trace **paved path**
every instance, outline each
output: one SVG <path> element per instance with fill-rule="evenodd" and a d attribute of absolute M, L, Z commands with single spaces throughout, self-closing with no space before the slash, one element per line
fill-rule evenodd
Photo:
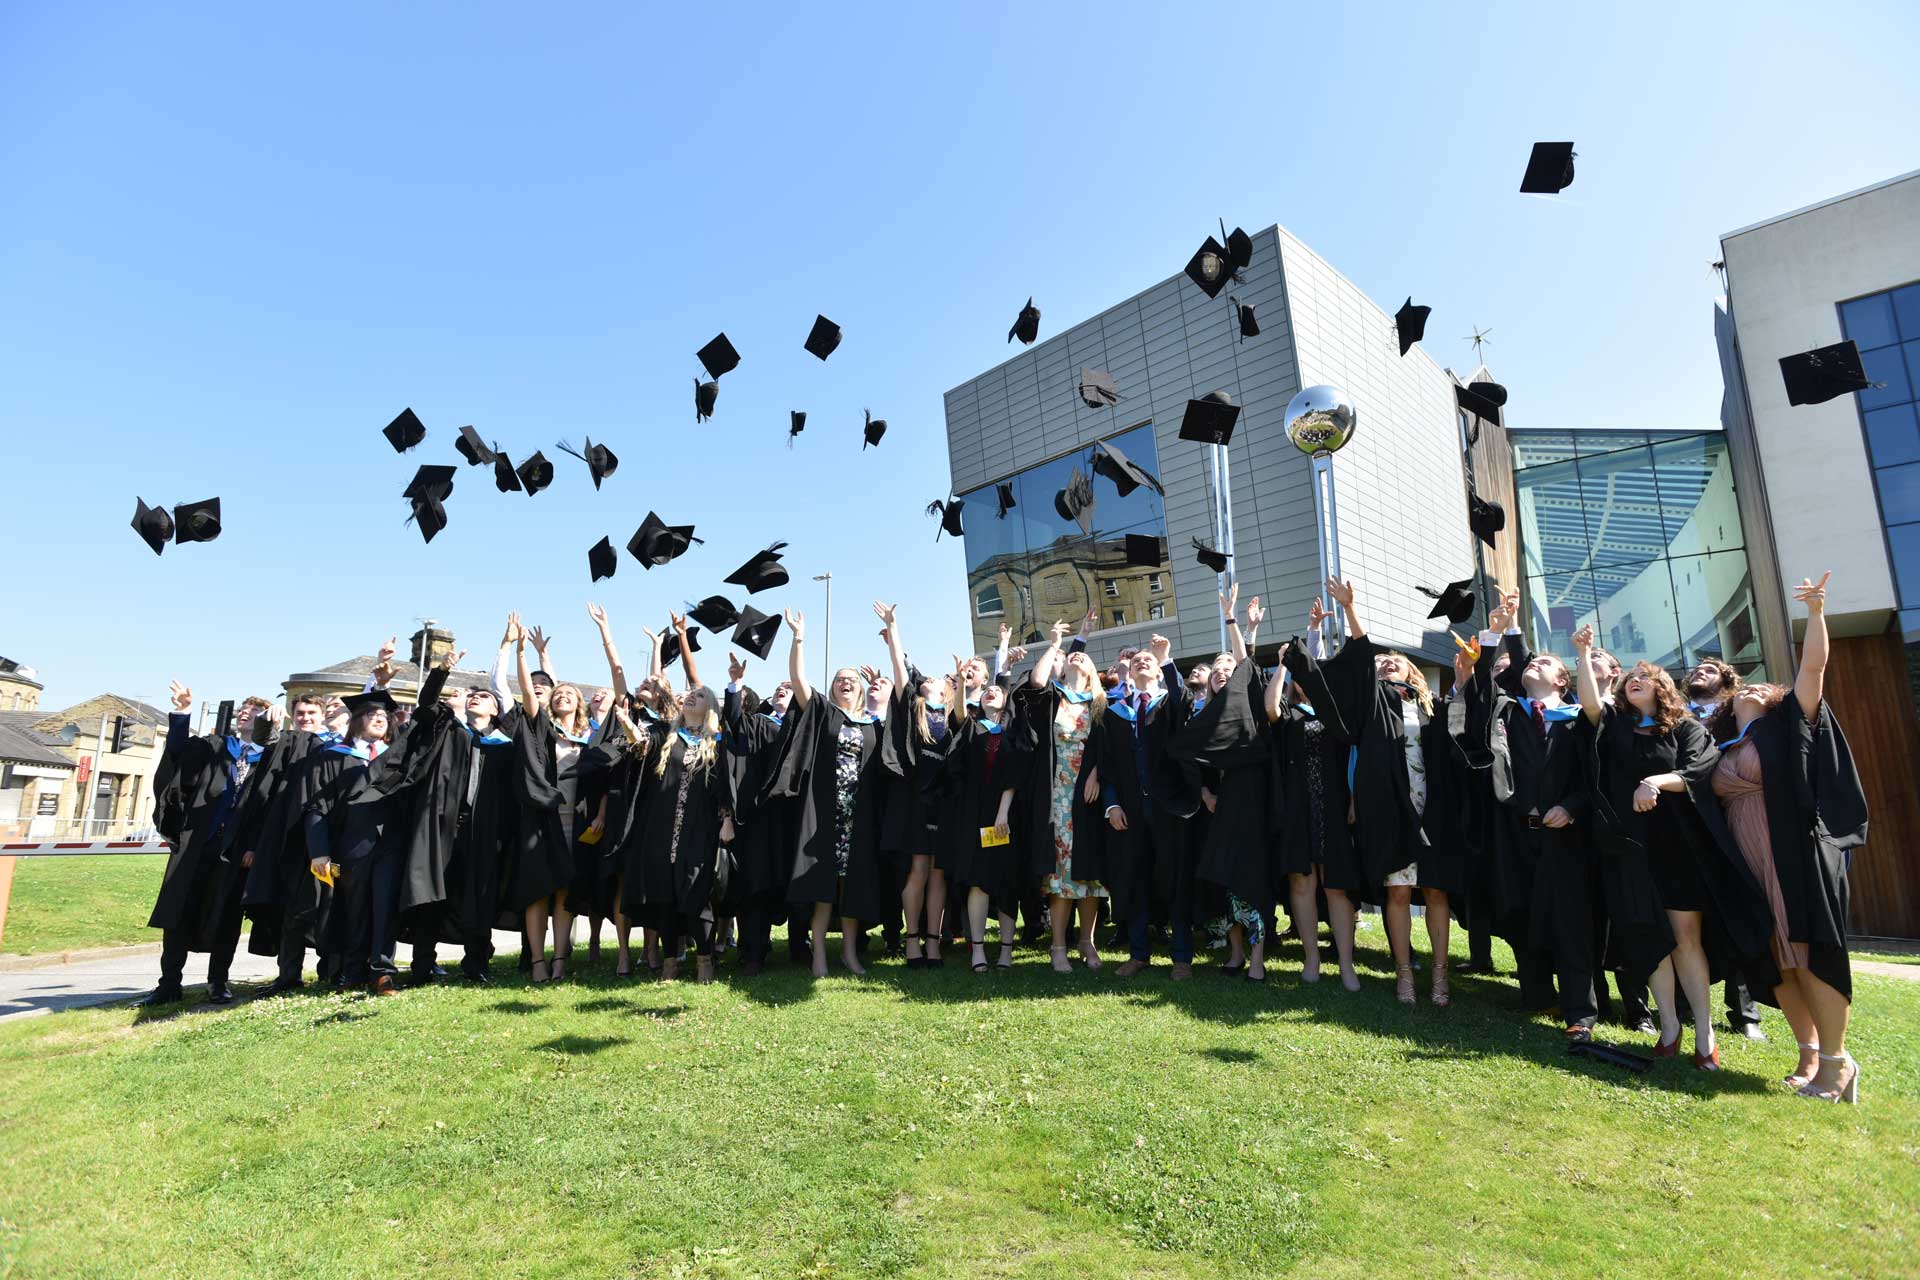
<path fill-rule="evenodd" d="M 0 974 L 0 1021 L 134 998 L 152 989 L 158 977 L 158 944 L 73 953 L 71 958 L 48 956 L 43 963 L 32 964 L 33 957 L 9 958 L 11 962 Z M 270 982 L 277 970 L 274 958 L 247 953 L 244 938 L 230 968 L 230 979 L 244 999 L 247 984 Z M 207 957 L 203 952 L 189 955 L 183 981 L 188 990 L 205 986 Z M 496 953 L 517 954 L 522 942 L 517 933 L 494 931 L 493 940 Z M 457 948 L 442 948 L 443 964 L 458 960 Z"/>

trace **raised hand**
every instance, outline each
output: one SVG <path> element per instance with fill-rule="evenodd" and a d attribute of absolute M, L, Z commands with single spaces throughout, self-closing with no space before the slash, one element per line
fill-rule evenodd
<path fill-rule="evenodd" d="M 1325 608 L 1321 597 L 1315 597 L 1310 607 L 1308 618 L 1308 630 L 1318 629 L 1324 622 L 1332 617 L 1331 612 Z"/>
<path fill-rule="evenodd" d="M 1327 593 L 1338 605 L 1350 609 L 1355 599 L 1355 589 L 1350 580 L 1343 581 L 1329 576 L 1325 584 Z"/>
<path fill-rule="evenodd" d="M 190 688 L 175 680 L 170 682 L 170 694 L 174 711 L 178 713 L 185 713 L 191 709 L 193 697 Z"/>
<path fill-rule="evenodd" d="M 1025 660 L 1028 655 L 1028 650 L 1025 645 L 1009 648 L 1007 655 L 1008 665 L 1017 664 Z"/>
<path fill-rule="evenodd" d="M 1592 625 L 1588 624 L 1582 626 L 1575 631 L 1571 638 L 1574 647 L 1578 653 L 1585 654 L 1592 646 L 1594 639 Z"/>
<path fill-rule="evenodd" d="M 684 637 L 688 625 L 686 616 L 682 614 L 675 614 L 670 611 L 670 624 L 676 635 Z"/>
<path fill-rule="evenodd" d="M 1452 662 L 1455 679 L 1455 690 L 1463 690 L 1472 677 L 1475 666 L 1475 656 L 1472 651 L 1462 648 L 1456 650 Z"/>
<path fill-rule="evenodd" d="M 878 683 L 880 679 L 880 672 L 874 667 L 867 665 L 863 665 L 858 669 L 863 679 L 870 687 Z"/>
<path fill-rule="evenodd" d="M 657 647 L 660 643 L 661 637 L 655 632 L 642 626 L 641 630 L 643 634 L 647 639 L 650 645 Z"/>
<path fill-rule="evenodd" d="M 804 616 L 802 612 L 796 610 L 788 609 L 783 611 L 784 620 L 789 629 L 791 639 L 796 642 L 804 640 Z"/>
<path fill-rule="evenodd" d="M 526 632 L 519 615 L 515 612 L 508 615 L 508 622 L 503 642 L 516 645 L 524 643 L 526 639 Z"/>
<path fill-rule="evenodd" d="M 377 664 L 391 667 L 392 660 L 397 652 L 397 635 L 391 637 L 379 649 L 377 657 Z"/>
<path fill-rule="evenodd" d="M 1795 599 L 1806 606 L 1810 614 L 1823 613 L 1826 595 L 1827 584 L 1832 573 L 1829 569 L 1817 583 L 1805 578 L 1793 588 Z"/>
<path fill-rule="evenodd" d="M 1057 620 L 1051 627 L 1054 644 L 1059 645 L 1072 631 L 1072 625 L 1064 620 Z"/>
<path fill-rule="evenodd" d="M 1156 633 L 1150 637 L 1149 648 L 1158 664 L 1164 666 L 1170 661 L 1171 643 L 1167 637 Z"/>
<path fill-rule="evenodd" d="M 1098 618 L 1098 605 L 1090 607 L 1082 620 L 1079 633 L 1084 636 L 1091 633 L 1095 628 Z"/>
<path fill-rule="evenodd" d="M 1231 584 L 1227 590 L 1219 593 L 1221 612 L 1223 619 L 1232 620 L 1237 607 L 1238 595 L 1238 582 Z"/>
<path fill-rule="evenodd" d="M 999 625 L 998 629 L 1000 646 L 1006 646 L 1010 641 L 1012 634 L 1012 629 L 1010 625 L 1004 622 Z"/>
<path fill-rule="evenodd" d="M 450 672 L 456 668 L 460 660 L 465 657 L 467 651 L 463 650 L 456 652 L 449 649 L 442 657 L 441 661 L 437 664 L 440 668 Z"/>
<path fill-rule="evenodd" d="M 1256 596 L 1250 601 L 1247 611 L 1247 622 L 1250 629 L 1257 629 L 1265 618 L 1265 611 L 1260 602 L 1260 597 Z"/>
<path fill-rule="evenodd" d="M 529 641 L 540 656 L 542 665 L 546 665 L 546 653 L 552 637 L 546 636 L 539 627 L 535 626 L 529 631 Z"/>
<path fill-rule="evenodd" d="M 746 673 L 746 662 L 736 653 L 729 652 L 728 674 L 730 682 L 737 685 L 743 681 Z"/>
<path fill-rule="evenodd" d="M 897 604 L 887 604 L 876 600 L 873 604 L 873 611 L 886 627 L 891 628 L 896 624 L 896 618 Z"/>
<path fill-rule="evenodd" d="M 609 623 L 604 609 L 596 603 L 590 602 L 586 605 L 589 616 L 603 634 L 609 630 Z"/>

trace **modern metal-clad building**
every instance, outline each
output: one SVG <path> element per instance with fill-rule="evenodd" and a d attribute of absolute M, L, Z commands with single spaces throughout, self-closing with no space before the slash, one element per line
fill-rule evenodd
<path fill-rule="evenodd" d="M 1260 594 L 1273 614 L 1261 637 L 1270 644 L 1298 631 L 1325 571 L 1317 544 L 1311 462 L 1284 437 L 1285 407 L 1302 386 L 1328 382 L 1346 389 L 1358 409 L 1358 432 L 1335 458 L 1339 567 L 1361 588 L 1361 614 L 1375 637 L 1444 664 L 1454 651 L 1440 624 L 1426 621 L 1431 601 L 1415 589 L 1473 576 L 1455 380 L 1418 346 L 1401 357 L 1392 316 L 1284 229 L 1276 226 L 1253 235 L 1254 256 L 1242 279 L 1212 300 L 1184 274 L 1168 279 L 1042 342 L 946 393 L 952 488 L 965 502 L 969 605 L 976 648 L 990 651 L 1004 622 L 1022 642 L 1038 640 L 1053 622 L 1099 611 L 1092 649 L 1098 661 L 1158 630 L 1183 658 L 1213 653 L 1219 644 L 1218 577 L 1197 561 L 1192 542 L 1215 543 L 1212 448 L 1177 438 L 1188 400 L 1224 389 L 1242 409 L 1228 452 L 1235 574 L 1244 599 Z M 1092 468 L 1093 446 L 1109 440 L 1164 485 L 1164 498 L 1145 485 L 1126 495 Z M 1116 406 L 1089 407 L 1078 392 L 1083 368 L 1110 372 L 1122 398 Z M 1092 508 L 1057 510 L 1055 496 L 1075 484 L 1075 471 L 1093 488 Z M 1129 533 L 1161 540 L 1158 563 L 1131 563 L 1125 552 Z M 1256 308 L 1260 333 L 1242 339 L 1232 298 Z"/>

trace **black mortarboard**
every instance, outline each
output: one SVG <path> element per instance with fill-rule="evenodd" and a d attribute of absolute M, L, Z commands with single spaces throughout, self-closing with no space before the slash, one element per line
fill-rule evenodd
<path fill-rule="evenodd" d="M 1163 563 L 1161 539 L 1155 535 L 1127 534 L 1124 538 L 1126 563 L 1131 566 L 1155 567 Z"/>
<path fill-rule="evenodd" d="M 1228 559 L 1227 554 L 1219 551 L 1197 539 L 1193 539 L 1192 543 L 1199 563 L 1217 573 L 1226 573 Z"/>
<path fill-rule="evenodd" d="M 400 705 L 385 688 L 376 688 L 342 698 L 342 704 L 350 715 L 357 715 L 364 711 L 377 709 L 386 711 L 390 716 L 398 711 Z"/>
<path fill-rule="evenodd" d="M 1130 460 L 1112 442 L 1100 441 L 1094 447 L 1090 465 L 1095 474 L 1106 477 L 1114 483 L 1120 497 L 1125 498 L 1142 484 L 1164 496 L 1164 489 L 1158 479 Z"/>
<path fill-rule="evenodd" d="M 480 435 L 472 425 L 461 427 L 455 448 L 467 461 L 469 465 L 481 465 L 495 461 L 494 450 L 489 449 Z"/>
<path fill-rule="evenodd" d="M 1468 384 L 1469 391 L 1496 406 L 1503 407 L 1508 401 L 1508 390 L 1500 383 L 1489 381 L 1475 381 Z"/>
<path fill-rule="evenodd" d="M 739 365 L 740 356 L 723 331 L 697 352 L 697 357 L 712 379 L 716 380 Z"/>
<path fill-rule="evenodd" d="M 792 448 L 792 440 L 804 431 L 806 419 L 806 411 L 790 411 L 790 425 L 788 447 Z"/>
<path fill-rule="evenodd" d="M 1011 482 L 1001 482 L 996 487 L 996 494 L 997 508 L 996 518 L 1004 519 L 1007 513 L 1016 507 L 1016 503 Z"/>
<path fill-rule="evenodd" d="M 1571 1057 L 1583 1057 L 1631 1071 L 1637 1074 L 1644 1074 L 1655 1068 L 1656 1060 L 1651 1057 L 1620 1046 L 1598 1041 L 1589 1040 L 1570 1043 L 1567 1053 Z"/>
<path fill-rule="evenodd" d="M 440 501 L 447 500 L 453 491 L 457 468 L 449 465 L 430 465 L 421 465 L 401 496 L 412 499 L 425 497 Z"/>
<path fill-rule="evenodd" d="M 873 419 L 870 410 L 864 410 L 865 418 L 863 451 L 869 445 L 877 447 L 887 430 L 887 423 L 882 419 Z"/>
<path fill-rule="evenodd" d="M 1427 616 L 1430 619 L 1444 618 L 1454 624 L 1465 623 L 1472 615 L 1476 605 L 1473 589 L 1473 581 L 1469 579 L 1448 584 L 1443 590 L 1437 592 L 1430 588 L 1416 584 L 1415 589 L 1437 602 Z"/>
<path fill-rule="evenodd" d="M 693 536 L 694 526 L 669 526 L 650 510 L 643 523 L 627 544 L 627 550 L 647 568 L 663 566 L 687 551 L 691 543 L 704 541 Z"/>
<path fill-rule="evenodd" d="M 1422 340 L 1431 308 L 1423 305 L 1414 305 L 1410 296 L 1394 316 L 1401 357 L 1405 356 L 1414 344 Z"/>
<path fill-rule="evenodd" d="M 614 576 L 618 563 L 617 554 L 611 545 L 610 538 L 604 536 L 589 551 L 589 564 L 593 582 Z"/>
<path fill-rule="evenodd" d="M 936 542 L 942 531 L 955 537 L 964 536 L 963 519 L 963 504 L 957 500 L 946 501 L 936 500 L 927 506 L 926 511 L 928 515 L 939 515 L 941 520 L 941 530 L 936 530 Z"/>
<path fill-rule="evenodd" d="M 680 635 L 669 625 L 664 631 L 661 660 L 663 666 L 671 665 L 681 657 L 681 646 Z M 698 641 L 699 627 L 690 625 L 686 630 L 686 647 L 688 651 L 697 653 L 702 649 Z"/>
<path fill-rule="evenodd" d="M 829 320 L 823 315 L 818 315 L 804 344 L 804 349 L 823 361 L 837 348 L 842 339 L 842 332 L 839 326 Z"/>
<path fill-rule="evenodd" d="M 216 712 L 216 720 L 214 734 L 215 738 L 224 739 L 230 736 L 235 707 L 234 701 L 228 699 L 219 703 Z"/>
<path fill-rule="evenodd" d="M 776 541 L 766 549 L 757 553 L 732 574 L 722 580 L 726 583 L 745 587 L 750 594 L 786 584 L 789 580 L 788 572 L 780 562 L 782 549 L 788 544 Z"/>
<path fill-rule="evenodd" d="M 603 479 L 614 473 L 617 468 L 619 460 L 612 450 L 603 444 L 597 445 L 587 438 L 584 452 L 575 449 L 564 440 L 556 444 L 559 449 L 586 462 L 589 466 L 595 488 L 599 489 Z"/>
<path fill-rule="evenodd" d="M 1261 332 L 1256 317 L 1255 307 L 1251 304 L 1242 303 L 1235 297 L 1230 294 L 1230 302 L 1236 310 L 1237 319 L 1241 340 L 1257 335 Z"/>
<path fill-rule="evenodd" d="M 1078 390 L 1081 400 L 1090 408 L 1107 408 L 1116 405 L 1123 397 L 1118 393 L 1116 380 L 1109 371 L 1082 367 L 1079 375 Z"/>
<path fill-rule="evenodd" d="M 1467 387 L 1456 386 L 1456 400 L 1459 407 L 1479 418 L 1501 426 L 1501 405 Z"/>
<path fill-rule="evenodd" d="M 1236 272 L 1243 270 L 1250 265 L 1253 253 L 1253 243 L 1250 236 L 1240 227 L 1236 227 L 1233 231 L 1225 236 L 1225 247 L 1227 258 Z"/>
<path fill-rule="evenodd" d="M 495 450 L 494 457 L 495 481 L 497 490 L 502 493 L 520 491 L 522 487 L 519 477 L 510 459 L 505 453 Z"/>
<path fill-rule="evenodd" d="M 426 543 L 431 543 L 435 535 L 446 527 L 448 520 L 442 500 L 429 493 L 422 493 L 411 497 L 412 520 L 417 523 Z"/>
<path fill-rule="evenodd" d="M 716 632 L 735 623 L 740 615 L 736 607 L 722 595 L 712 595 L 688 607 L 687 614 L 710 630 Z"/>
<path fill-rule="evenodd" d="M 1473 533 L 1490 547 L 1496 546 L 1496 534 L 1506 527 L 1506 513 L 1502 504 L 1481 498 L 1476 491 L 1469 490 L 1469 526 Z"/>
<path fill-rule="evenodd" d="M 1822 403 L 1841 395 L 1866 389 L 1874 385 L 1865 375 L 1856 343 L 1850 340 L 1798 354 L 1780 358 L 1779 362 L 1791 406 Z"/>
<path fill-rule="evenodd" d="M 1056 511 L 1064 521 L 1078 523 L 1083 532 L 1091 533 L 1092 512 L 1095 500 L 1090 478 L 1076 464 L 1071 471 L 1067 486 L 1056 493 L 1055 504 Z"/>
<path fill-rule="evenodd" d="M 530 498 L 551 484 L 554 476 L 553 464 L 538 450 L 515 470 L 522 487 Z"/>
<path fill-rule="evenodd" d="M 1041 316 L 1039 309 L 1034 306 L 1031 295 L 1027 303 L 1017 316 L 1016 320 L 1008 332 L 1007 341 L 1011 342 L 1017 335 L 1023 345 L 1029 345 L 1035 341 Z"/>
<path fill-rule="evenodd" d="M 397 452 L 404 452 L 419 444 L 427 435 L 426 429 L 410 407 L 405 409 L 388 424 L 382 431 Z"/>
<path fill-rule="evenodd" d="M 1523 193 L 1546 194 L 1558 193 L 1574 181 L 1574 142 L 1537 142 L 1533 146 L 1520 188 Z"/>
<path fill-rule="evenodd" d="M 702 382 L 695 378 L 696 420 L 700 423 L 712 418 L 717 401 L 718 389 L 717 381 Z"/>
<path fill-rule="evenodd" d="M 156 555 L 162 554 L 166 545 L 174 536 L 174 521 L 165 508 L 148 506 L 143 499 L 136 498 L 136 513 L 131 525 Z"/>
<path fill-rule="evenodd" d="M 766 615 L 748 605 L 743 612 L 732 636 L 733 643 L 744 648 L 762 660 L 768 659 L 774 639 L 782 620 L 779 615 Z"/>
<path fill-rule="evenodd" d="M 1202 443 L 1226 445 L 1231 440 L 1240 410 L 1232 401 L 1230 394 L 1223 390 L 1215 390 L 1200 398 L 1188 401 L 1179 434 L 1180 439 Z"/>
<path fill-rule="evenodd" d="M 221 531 L 220 500 L 218 497 L 196 502 L 177 505 L 173 508 L 174 540 L 176 545 L 197 542 L 209 542 L 217 538 Z"/>
<path fill-rule="evenodd" d="M 1190 260 L 1185 269 L 1185 274 L 1211 298 L 1216 298 L 1232 278 L 1233 268 L 1226 249 L 1210 234 L 1201 247 Z"/>

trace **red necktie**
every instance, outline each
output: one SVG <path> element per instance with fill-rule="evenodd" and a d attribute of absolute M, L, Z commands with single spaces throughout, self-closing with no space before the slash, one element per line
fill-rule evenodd
<path fill-rule="evenodd" d="M 1136 719 L 1143 718 L 1148 710 L 1150 699 L 1148 693 L 1143 692 L 1136 694 Z"/>
<path fill-rule="evenodd" d="M 1531 704 L 1532 719 L 1544 740 L 1547 731 L 1543 708 L 1540 702 L 1536 701 Z"/>

